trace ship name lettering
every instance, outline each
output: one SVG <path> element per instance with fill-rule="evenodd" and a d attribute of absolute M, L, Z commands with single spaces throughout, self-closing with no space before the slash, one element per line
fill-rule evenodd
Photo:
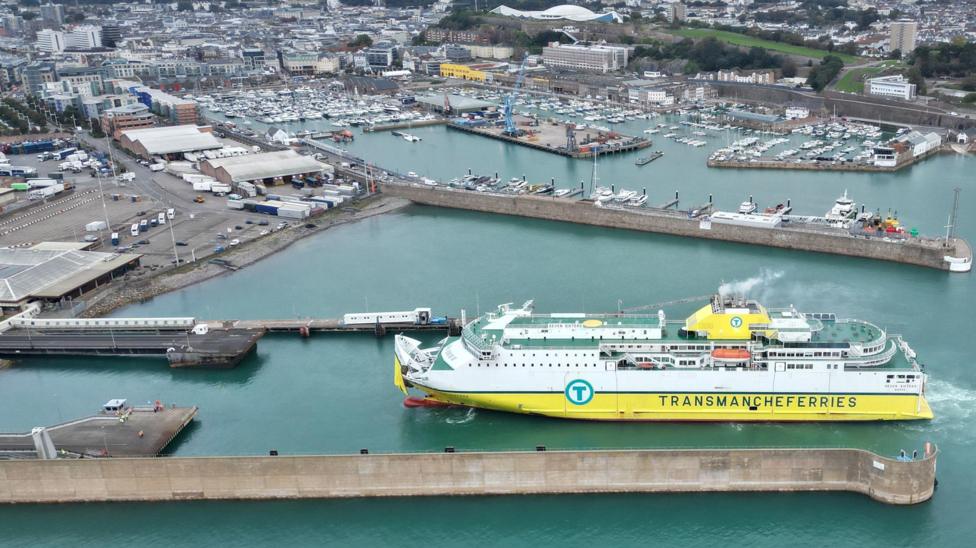
<path fill-rule="evenodd" d="M 784 395 L 756 395 L 686 395 L 682 396 L 674 395 L 658 395 L 662 407 L 668 406 L 673 407 L 744 407 L 748 408 L 755 407 L 788 408 L 796 407 L 801 408 L 856 408 L 858 399 L 854 396 L 806 396 Z"/>

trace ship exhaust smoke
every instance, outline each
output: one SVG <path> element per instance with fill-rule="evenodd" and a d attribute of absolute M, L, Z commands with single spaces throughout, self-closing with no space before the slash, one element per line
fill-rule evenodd
<path fill-rule="evenodd" d="M 749 296 L 756 297 L 756 292 L 761 291 L 783 276 L 784 272 L 780 270 L 774 270 L 767 268 L 761 268 L 758 275 L 746 279 L 729 282 L 723 282 L 718 289 L 718 293 L 724 297 L 729 296 L 734 296 L 745 297 Z"/>

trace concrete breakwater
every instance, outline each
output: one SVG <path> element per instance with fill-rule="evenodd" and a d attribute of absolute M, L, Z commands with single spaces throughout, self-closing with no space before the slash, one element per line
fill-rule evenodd
<path fill-rule="evenodd" d="M 946 256 L 971 261 L 972 252 L 968 242 L 958 238 L 950 240 L 947 247 L 943 240 L 916 238 L 906 241 L 889 241 L 882 238 L 854 237 L 844 230 L 821 228 L 765 228 L 705 222 L 681 212 L 648 208 L 632 209 L 596 207 L 593 202 L 531 195 L 500 195 L 416 184 L 386 184 L 381 188 L 384 194 L 400 197 L 421 204 L 592 225 L 775 247 L 890 261 L 946 270 L 951 266 Z"/>
<path fill-rule="evenodd" d="M 232 457 L 179 457 L 163 458 L 0 461 L 0 502 L 7 503 L 332 498 L 362 497 L 611 493 L 850 491 L 864 494 L 888 504 L 914 504 L 927 500 L 934 494 L 937 451 L 933 447 L 931 453 L 913 461 L 891 459 L 860 449 L 726 449 L 422 453 L 375 455 Z"/>

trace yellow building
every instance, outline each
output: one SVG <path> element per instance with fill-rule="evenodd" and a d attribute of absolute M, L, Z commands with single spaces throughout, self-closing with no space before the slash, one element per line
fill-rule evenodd
<path fill-rule="evenodd" d="M 487 78 L 487 72 L 476 70 L 466 65 L 444 63 L 440 65 L 440 76 L 445 77 L 462 79 L 466 80 L 484 82 Z"/>

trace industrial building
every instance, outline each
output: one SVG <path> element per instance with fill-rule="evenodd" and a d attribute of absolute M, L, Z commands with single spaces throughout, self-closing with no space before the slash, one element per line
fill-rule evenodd
<path fill-rule="evenodd" d="M 452 94 L 442 95 L 416 96 L 416 102 L 423 105 L 429 110 L 440 113 L 445 113 L 446 108 L 451 113 L 455 114 L 471 112 L 477 112 L 485 110 L 495 105 L 488 102 L 460 95 Z"/>
<path fill-rule="evenodd" d="M 319 176 L 325 171 L 331 172 L 333 168 L 310 157 L 301 155 L 291 150 L 251 154 L 234 157 L 204 160 L 200 165 L 200 172 L 226 184 L 235 184 L 243 182 L 260 183 L 265 185 L 288 184 L 295 178 Z"/>
<path fill-rule="evenodd" d="M 142 255 L 138 254 L 92 252 L 83 249 L 91 244 L 74 242 L 43 242 L 32 247 L 15 249 L 9 248 L 0 249 L 0 306 L 5 310 L 15 310 L 32 301 L 58 302 L 79 297 L 85 293 L 102 285 L 138 266 Z"/>
<path fill-rule="evenodd" d="M 440 76 L 448 78 L 454 78 L 472 81 L 484 82 L 490 80 L 488 73 L 482 70 L 478 70 L 468 65 L 448 63 L 441 63 L 439 67 Z"/>
<path fill-rule="evenodd" d="M 212 129 L 208 126 L 199 127 L 194 125 L 181 125 L 165 127 L 126 130 L 121 132 L 119 142 L 122 147 L 136 155 L 148 159 L 154 157 L 163 157 L 169 159 L 178 159 L 185 153 L 223 148 L 223 144 L 211 133 Z"/>

